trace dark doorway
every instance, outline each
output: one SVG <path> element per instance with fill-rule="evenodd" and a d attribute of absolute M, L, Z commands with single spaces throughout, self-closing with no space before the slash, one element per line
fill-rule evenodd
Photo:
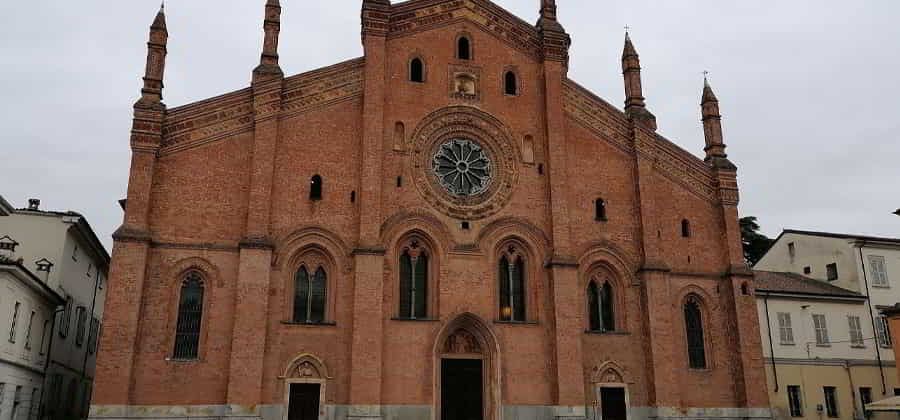
<path fill-rule="evenodd" d="M 627 412 L 625 392 L 625 388 L 600 388 L 601 400 L 602 420 L 626 420 L 627 416 Z"/>
<path fill-rule="evenodd" d="M 291 384 L 290 387 L 289 413 L 288 420 L 318 420 L 319 416 L 319 408 L 320 384 Z"/>
<path fill-rule="evenodd" d="M 441 372 L 441 420 L 483 420 L 483 383 L 482 360 L 474 359 L 442 359 Z"/>

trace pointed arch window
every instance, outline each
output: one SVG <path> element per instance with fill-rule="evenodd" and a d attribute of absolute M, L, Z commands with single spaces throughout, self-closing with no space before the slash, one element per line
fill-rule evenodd
<path fill-rule="evenodd" d="M 417 57 L 410 60 L 409 71 L 409 75 L 410 81 L 418 83 L 424 83 L 425 79 L 425 70 L 423 60 Z"/>
<path fill-rule="evenodd" d="M 457 42 L 457 58 L 461 60 L 471 60 L 471 43 L 468 37 L 460 36 Z"/>
<path fill-rule="evenodd" d="M 608 281 L 599 282 L 592 279 L 588 286 L 588 296 L 589 326 L 590 330 L 596 332 L 606 332 L 615 331 L 615 309 L 614 292 L 612 284 Z"/>
<path fill-rule="evenodd" d="M 309 199 L 315 201 L 322 200 L 323 194 L 323 179 L 319 174 L 312 176 L 310 183 L 310 188 Z"/>
<path fill-rule="evenodd" d="M 691 297 L 684 303 L 684 315 L 687 343 L 687 348 L 689 359 L 689 366 L 693 369 L 705 369 L 707 365 L 705 343 L 702 313 L 700 305 L 696 297 Z"/>
<path fill-rule="evenodd" d="M 504 94 L 512 96 L 517 96 L 519 92 L 518 91 L 518 79 L 516 73 L 511 70 L 505 73 L 504 80 Z"/>
<path fill-rule="evenodd" d="M 418 319 L 427 318 L 428 302 L 428 284 L 429 256 L 414 242 L 409 249 L 404 250 L 400 258 L 400 300 L 399 317 L 407 319 Z"/>
<path fill-rule="evenodd" d="M 499 296 L 500 320 L 504 321 L 521 322 L 526 321 L 525 264 L 523 256 L 517 253 L 515 247 L 510 247 L 506 253 L 502 256 L 499 262 L 499 272 L 498 276 L 499 286 Z"/>
<path fill-rule="evenodd" d="M 299 323 L 323 323 L 325 319 L 327 273 L 323 267 L 319 267 L 314 273 L 310 273 L 306 266 L 302 266 L 297 272 L 295 276 L 295 291 L 294 302 L 293 321 Z"/>
<path fill-rule="evenodd" d="M 193 271 L 186 274 L 181 288 L 176 327 L 176 334 L 173 358 L 180 360 L 198 359 L 200 335 L 203 313 L 204 289 L 203 280 L 199 273 Z"/>

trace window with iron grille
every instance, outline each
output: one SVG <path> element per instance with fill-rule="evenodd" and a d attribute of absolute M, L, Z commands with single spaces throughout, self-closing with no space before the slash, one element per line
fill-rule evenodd
<path fill-rule="evenodd" d="M 821 314 L 814 314 L 813 319 L 817 345 L 829 345 L 830 342 L 828 334 L 826 320 L 825 315 Z"/>
<path fill-rule="evenodd" d="M 12 318 L 9 335 L 9 342 L 15 343 L 16 339 L 16 335 L 18 315 L 20 310 L 21 304 L 20 302 L 16 302 L 14 306 L 14 312 Z"/>
<path fill-rule="evenodd" d="M 428 306 L 427 300 L 428 292 L 427 288 L 428 270 L 429 259 L 427 254 L 420 249 L 411 251 L 405 250 L 400 259 L 400 312 L 399 317 L 411 319 L 426 318 Z"/>
<path fill-rule="evenodd" d="M 824 386 L 823 389 L 825 401 L 825 405 L 826 411 L 827 416 L 831 418 L 835 418 L 839 417 L 838 410 L 837 398 L 836 393 L 836 388 L 832 386 Z"/>
<path fill-rule="evenodd" d="M 790 416 L 793 417 L 803 417 L 803 413 L 802 398 L 799 386 L 795 385 L 788 385 L 787 390 L 789 406 Z"/>
<path fill-rule="evenodd" d="M 864 340 L 862 331 L 860 318 L 857 316 L 848 316 L 848 320 L 850 336 L 851 345 L 853 346 L 860 347 L 864 346 Z"/>
<path fill-rule="evenodd" d="M 525 265 L 523 257 L 517 254 L 514 247 L 510 247 L 510 250 L 501 257 L 499 264 L 499 271 L 498 278 L 500 293 L 499 305 L 500 319 L 504 321 L 526 321 L 525 278 Z"/>
<path fill-rule="evenodd" d="M 695 369 L 705 369 L 707 365 L 705 350 L 704 330 L 700 305 L 696 298 L 691 297 L 684 305 L 684 313 L 686 328 L 687 342 L 690 368 Z"/>
<path fill-rule="evenodd" d="M 173 358 L 181 360 L 189 360 L 198 358 L 201 325 L 202 323 L 204 288 L 201 276 L 195 272 L 189 272 L 185 277 L 181 290 L 176 328 L 176 334 Z"/>
<path fill-rule="evenodd" d="M 300 323 L 322 323 L 325 321 L 327 274 L 324 268 L 320 267 L 311 275 L 306 266 L 302 266 L 295 275 L 295 292 L 293 321 Z"/>
<path fill-rule="evenodd" d="M 791 314 L 789 313 L 778 313 L 777 315 L 780 337 L 780 343 L 784 345 L 790 345 L 794 344 L 794 338 L 793 334 Z"/>
<path fill-rule="evenodd" d="M 864 415 L 868 419 L 870 416 L 870 411 L 865 409 L 865 406 L 872 402 L 872 389 L 868 387 L 860 387 L 859 390 L 860 400 L 862 404 Z"/>
<path fill-rule="evenodd" d="M 28 323 L 26 327 L 26 331 L 25 336 L 26 336 L 25 345 L 25 349 L 31 350 L 31 344 L 32 328 L 34 320 L 36 313 L 35 311 L 31 311 Z"/>
<path fill-rule="evenodd" d="M 876 336 L 878 343 L 881 347 L 888 348 L 892 347 L 892 338 L 891 338 L 889 326 L 887 318 L 884 316 L 877 316 L 875 320 Z"/>
<path fill-rule="evenodd" d="M 829 281 L 833 281 L 838 279 L 839 277 L 838 271 L 836 263 L 831 263 L 826 265 L 827 280 Z"/>
<path fill-rule="evenodd" d="M 889 287 L 887 271 L 884 256 L 868 256 L 869 269 L 871 274 L 872 281 L 872 285 L 878 287 Z"/>

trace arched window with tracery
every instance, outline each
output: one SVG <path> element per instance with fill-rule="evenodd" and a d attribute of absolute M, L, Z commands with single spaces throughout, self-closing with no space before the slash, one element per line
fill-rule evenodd
<path fill-rule="evenodd" d="M 509 321 L 522 322 L 526 321 L 526 299 L 525 282 L 526 273 L 524 257 L 515 246 L 511 245 L 504 252 L 499 261 L 499 272 L 498 276 L 499 288 L 499 297 L 500 319 L 503 321 Z"/>
<path fill-rule="evenodd" d="M 195 271 L 190 271 L 184 277 L 180 293 L 173 358 L 180 360 L 189 360 L 198 358 L 201 327 L 202 323 L 204 291 L 203 278 Z"/>
<path fill-rule="evenodd" d="M 428 318 L 428 293 L 429 257 L 426 250 L 421 247 L 415 239 L 404 249 L 400 258 L 399 283 L 400 287 L 399 318 L 414 319 Z"/>
<path fill-rule="evenodd" d="M 690 368 L 695 369 L 705 369 L 707 365 L 703 322 L 701 306 L 699 300 L 696 296 L 691 296 L 684 302 L 684 314 L 687 348 Z"/>
<path fill-rule="evenodd" d="M 299 323 L 323 323 L 325 320 L 327 284 L 327 273 L 323 267 L 319 267 L 314 273 L 310 273 L 306 266 L 301 266 L 295 276 L 295 291 L 294 302 L 293 321 Z"/>
<path fill-rule="evenodd" d="M 591 280 L 588 286 L 588 290 L 589 330 L 596 332 L 608 332 L 616 330 L 615 321 L 615 307 L 614 292 L 612 284 L 607 280 L 601 281 L 595 280 Z"/>

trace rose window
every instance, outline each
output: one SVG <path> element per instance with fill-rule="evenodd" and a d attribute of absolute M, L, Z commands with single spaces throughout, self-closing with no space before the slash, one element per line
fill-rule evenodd
<path fill-rule="evenodd" d="M 447 191 L 456 196 L 475 196 L 487 190 L 492 180 L 492 162 L 481 146 L 473 141 L 465 139 L 453 139 L 446 142 L 439 147 L 433 156 L 432 169 L 439 182 Z"/>

